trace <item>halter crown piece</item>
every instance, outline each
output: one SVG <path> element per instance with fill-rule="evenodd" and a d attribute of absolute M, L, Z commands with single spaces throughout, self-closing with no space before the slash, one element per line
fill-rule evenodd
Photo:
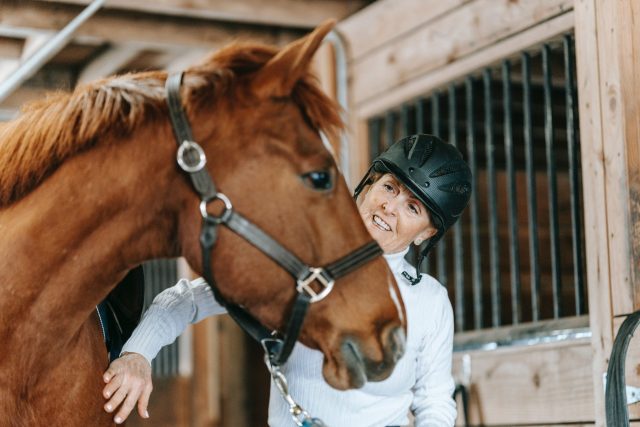
<path fill-rule="evenodd" d="M 189 175 L 194 188 L 201 198 L 200 211 L 203 218 L 200 239 L 202 254 L 203 276 L 211 288 L 217 301 L 225 307 L 230 315 L 243 329 L 263 346 L 268 367 L 273 374 L 273 369 L 286 362 L 299 335 L 309 305 L 326 297 L 332 290 L 336 279 L 347 274 L 382 254 L 382 250 L 374 240 L 370 242 L 325 267 L 310 267 L 259 228 L 234 210 L 231 200 L 222 193 L 218 192 L 212 179 L 206 168 L 206 155 L 198 143 L 194 141 L 189 123 L 183 109 L 180 97 L 180 89 L 183 73 L 169 75 L 166 82 L 167 102 L 174 133 L 178 146 L 177 161 L 182 170 Z M 217 227 L 221 224 L 227 227 L 270 257 L 294 277 L 296 285 L 296 296 L 284 335 L 277 331 L 271 331 L 264 326 L 241 306 L 227 302 L 219 291 L 211 271 L 211 252 L 217 237 Z M 216 217 L 207 211 L 208 204 L 216 200 L 220 201 L 225 205 L 222 213 Z M 314 282 L 320 285 L 320 291 L 316 291 L 310 286 Z"/>

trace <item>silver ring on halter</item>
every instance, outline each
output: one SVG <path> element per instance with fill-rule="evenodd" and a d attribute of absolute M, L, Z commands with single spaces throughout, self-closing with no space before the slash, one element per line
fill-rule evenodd
<path fill-rule="evenodd" d="M 200 203 L 200 211 L 203 218 L 208 221 L 218 224 L 225 222 L 230 218 L 233 208 L 232 204 L 228 197 L 222 193 L 216 193 L 215 195 L 209 198 L 203 199 Z M 222 201 L 224 204 L 224 209 L 220 216 L 211 215 L 207 210 L 207 205 L 216 199 Z"/>
<path fill-rule="evenodd" d="M 186 172 L 190 173 L 194 173 L 199 171 L 205 166 L 206 162 L 206 156 L 203 150 L 200 145 L 193 141 L 185 140 L 180 144 L 177 154 L 177 161 L 181 168 Z M 198 162 L 194 165 L 190 165 L 185 156 L 188 152 L 195 151 L 198 156 Z"/>
<path fill-rule="evenodd" d="M 310 269 L 310 273 L 305 279 L 299 280 L 297 282 L 296 290 L 300 293 L 305 292 L 310 298 L 310 302 L 313 303 L 321 300 L 330 293 L 336 281 L 327 279 L 324 275 L 324 269 L 311 267 Z M 323 288 L 320 292 L 316 292 L 310 285 L 315 279 L 321 284 Z"/>

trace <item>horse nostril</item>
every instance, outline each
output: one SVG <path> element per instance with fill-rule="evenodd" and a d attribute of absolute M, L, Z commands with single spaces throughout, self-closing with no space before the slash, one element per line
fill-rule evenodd
<path fill-rule="evenodd" d="M 396 328 L 391 329 L 388 336 L 388 349 L 391 355 L 391 357 L 394 363 L 400 359 L 404 353 L 405 349 L 406 337 L 403 328 L 399 327 L 394 327 Z"/>

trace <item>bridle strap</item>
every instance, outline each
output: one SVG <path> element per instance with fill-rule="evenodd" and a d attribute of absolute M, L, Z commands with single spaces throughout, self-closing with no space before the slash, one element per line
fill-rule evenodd
<path fill-rule="evenodd" d="M 226 308 L 230 316 L 250 335 L 262 344 L 272 365 L 279 365 L 285 363 L 291 352 L 299 335 L 310 304 L 323 298 L 331 291 L 334 281 L 382 254 L 382 250 L 376 242 L 372 241 L 358 249 L 323 268 L 311 268 L 270 236 L 234 210 L 228 198 L 217 191 L 211 176 L 205 167 L 206 157 L 203 150 L 194 140 L 180 97 L 180 90 L 183 73 L 178 73 L 168 77 L 166 82 L 167 104 L 174 134 L 179 147 L 177 159 L 179 165 L 188 174 L 195 189 L 201 198 L 200 210 L 203 220 L 200 238 L 203 276 L 209 285 L 217 301 Z M 297 294 L 292 306 L 285 334 L 283 339 L 274 332 L 265 327 L 242 307 L 227 301 L 221 294 L 211 271 L 211 253 L 217 239 L 217 228 L 218 224 L 223 224 L 267 255 L 293 276 L 296 281 Z M 207 204 L 216 199 L 223 201 L 225 205 L 223 212 L 218 217 L 207 213 Z M 318 293 L 309 285 L 315 281 L 319 282 L 323 287 Z"/>
<path fill-rule="evenodd" d="M 183 73 L 176 73 L 169 76 L 166 81 L 166 88 L 168 109 L 174 135 L 179 146 L 188 143 L 194 142 L 192 131 L 182 105 L 180 93 L 180 88 L 182 83 Z M 210 199 L 216 195 L 217 191 L 214 183 L 206 168 L 203 167 L 195 172 L 188 172 L 194 187 L 202 199 Z M 196 157 L 197 153 L 195 150 L 185 150 L 185 157 L 190 164 L 197 164 L 199 159 Z"/>

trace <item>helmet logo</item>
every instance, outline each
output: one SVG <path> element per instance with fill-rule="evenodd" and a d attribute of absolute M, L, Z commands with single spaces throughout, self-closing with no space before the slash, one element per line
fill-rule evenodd
<path fill-rule="evenodd" d="M 454 183 L 447 184 L 437 187 L 442 191 L 454 194 L 465 195 L 471 191 L 470 183 L 466 182 L 456 182 Z"/>

